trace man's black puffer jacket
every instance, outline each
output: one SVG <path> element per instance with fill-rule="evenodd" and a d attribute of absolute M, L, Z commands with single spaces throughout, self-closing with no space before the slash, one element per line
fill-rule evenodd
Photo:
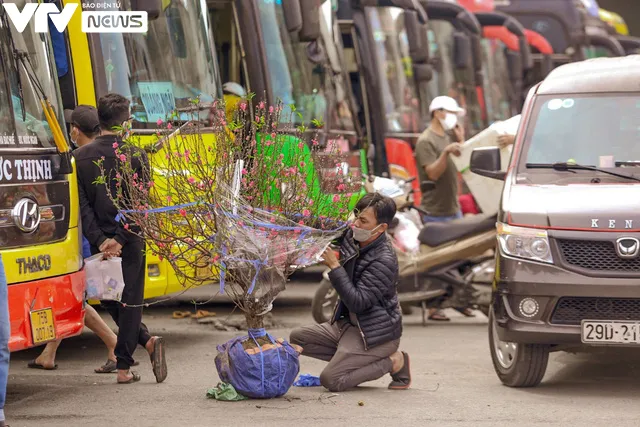
<path fill-rule="evenodd" d="M 367 349 L 400 338 L 402 334 L 402 318 L 397 295 L 398 260 L 394 250 L 385 233 L 362 249 L 353 239 L 353 230 L 348 230 L 341 243 L 340 254 L 342 266 L 331 271 L 329 277 L 340 298 L 331 321 L 333 323 L 341 318 L 349 318 L 349 312 L 354 313 Z"/>

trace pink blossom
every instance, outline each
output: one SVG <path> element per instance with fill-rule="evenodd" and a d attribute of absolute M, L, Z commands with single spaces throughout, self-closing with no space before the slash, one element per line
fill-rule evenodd
<path fill-rule="evenodd" d="M 172 124 L 170 123 L 167 124 L 167 129 L 170 130 L 172 129 Z"/>
<path fill-rule="evenodd" d="M 212 263 L 216 263 L 220 258 L 220 255 L 216 254 L 211 260 Z"/>
<path fill-rule="evenodd" d="M 125 230 L 129 230 L 130 226 L 129 228 L 129 224 L 124 224 L 124 228 Z"/>
<path fill-rule="evenodd" d="M 195 183 L 195 179 L 194 177 L 190 177 L 189 176 L 188 181 L 190 184 L 194 184 Z"/>
<path fill-rule="evenodd" d="M 112 148 L 117 149 L 118 147 L 118 143 L 116 142 L 114 142 L 112 146 Z"/>
<path fill-rule="evenodd" d="M 302 213 L 304 217 L 308 217 L 312 214 L 311 213 L 308 209 L 304 209 Z"/>
<path fill-rule="evenodd" d="M 274 132 L 272 133 L 271 134 L 271 138 L 276 138 L 276 133 Z"/>
<path fill-rule="evenodd" d="M 319 144 L 319 142 L 318 141 L 314 139 L 313 141 L 312 139 L 312 145 L 314 146 L 318 146 Z"/>
<path fill-rule="evenodd" d="M 339 184 L 337 187 L 338 191 L 344 191 L 346 187 L 345 184 Z"/>
<path fill-rule="evenodd" d="M 122 153 L 119 157 L 120 161 L 125 162 L 126 160 L 126 156 L 123 154 Z"/>
<path fill-rule="evenodd" d="M 248 173 L 247 169 L 245 168 L 242 169 L 242 174 L 245 175 Z"/>
<path fill-rule="evenodd" d="M 172 199 L 172 198 L 171 196 L 167 196 L 166 198 L 168 203 L 171 203 Z"/>
<path fill-rule="evenodd" d="M 300 162 L 300 167 L 304 168 L 306 165 L 307 164 L 303 161 Z"/>
<path fill-rule="evenodd" d="M 163 124 L 163 120 L 162 119 L 158 119 L 156 123 L 157 123 L 158 126 L 161 126 Z"/>
<path fill-rule="evenodd" d="M 337 194 L 333 196 L 333 199 L 332 199 L 334 203 L 336 203 L 340 201 L 340 195 Z"/>
<path fill-rule="evenodd" d="M 137 172 L 133 174 L 133 179 L 136 180 L 138 179 L 138 175 Z"/>
<path fill-rule="evenodd" d="M 304 191 L 305 190 L 307 189 L 307 185 L 306 183 L 302 183 L 301 187 Z"/>
<path fill-rule="evenodd" d="M 179 212 L 180 215 L 184 217 L 186 217 L 186 210 L 184 209 L 180 209 Z"/>
<path fill-rule="evenodd" d="M 273 113 L 274 112 L 274 108 L 275 107 L 271 106 L 269 108 L 269 113 Z"/>
<path fill-rule="evenodd" d="M 300 225 L 304 225 L 304 221 L 302 220 L 301 220 L 297 223 Z"/>
<path fill-rule="evenodd" d="M 270 221 L 271 223 L 275 223 L 275 217 L 271 216 L 273 217 L 270 217 Z"/>
<path fill-rule="evenodd" d="M 121 179 L 121 177 L 120 173 L 116 173 L 115 178 L 117 179 Z"/>
<path fill-rule="evenodd" d="M 258 106 L 259 109 L 263 109 L 265 108 L 265 104 L 264 101 L 261 101 Z"/>
<path fill-rule="evenodd" d="M 314 200 L 310 199 L 312 200 L 309 200 L 308 204 L 310 205 L 308 206 L 313 206 L 314 204 Z"/>
<path fill-rule="evenodd" d="M 299 142 L 298 147 L 299 149 L 303 149 L 304 145 L 304 144 L 303 142 Z"/>

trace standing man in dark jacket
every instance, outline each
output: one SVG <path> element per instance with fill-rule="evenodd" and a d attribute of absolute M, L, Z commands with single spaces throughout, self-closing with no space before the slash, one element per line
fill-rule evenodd
<path fill-rule="evenodd" d="M 375 380 L 389 373 L 392 378 L 389 389 L 408 389 L 411 382 L 409 358 L 405 352 L 398 351 L 402 329 L 402 318 L 397 295 L 398 261 L 394 250 L 387 239 L 386 231 L 396 212 L 394 200 L 376 193 L 368 193 L 358 203 L 354 211 L 356 218 L 352 228 L 343 237 L 340 249 L 341 265 L 332 249 L 327 249 L 323 256 L 324 262 L 331 270 L 329 277 L 340 298 L 330 322 L 294 329 L 289 341 L 304 348 L 301 354 L 330 362 L 320 376 L 321 384 L 331 391 L 337 392 L 352 388 L 364 382 Z"/>
<path fill-rule="evenodd" d="M 97 137 L 94 142 L 77 149 L 74 153 L 77 165 L 79 194 L 83 233 L 89 242 L 93 254 L 101 252 L 108 256 L 121 256 L 125 286 L 120 303 L 113 301 L 105 301 L 101 304 L 107 309 L 119 328 L 115 350 L 117 371 L 117 382 L 126 384 L 139 381 L 141 376 L 129 370 L 134 361 L 132 356 L 138 343 L 149 352 L 156 381 L 161 382 L 168 376 L 164 351 L 164 341 L 162 337 L 151 336 L 147 328 L 141 321 L 146 265 L 144 253 L 145 243 L 140 237 L 126 230 L 122 224 L 115 220 L 118 212 L 107 192 L 105 185 L 95 184 L 96 179 L 101 176 L 101 171 L 95 163 L 101 159 L 111 194 L 116 194 L 116 175 L 121 168 L 115 152 L 116 148 L 128 154 L 128 160 L 141 178 L 149 175 L 149 164 L 146 155 L 142 150 L 127 144 L 115 133 L 115 128 L 130 120 L 130 101 L 119 94 L 110 93 L 99 99 L 97 107 L 101 130 L 101 136 Z M 123 192 L 127 198 L 127 185 L 123 185 Z"/>

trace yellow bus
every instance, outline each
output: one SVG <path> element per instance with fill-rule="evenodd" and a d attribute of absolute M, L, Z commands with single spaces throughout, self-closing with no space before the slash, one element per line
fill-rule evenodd
<path fill-rule="evenodd" d="M 46 33 L 36 33 L 32 19 L 23 32 L 18 32 L 5 13 L 1 16 L 0 37 L 0 250 L 7 277 L 11 330 L 9 347 L 12 352 L 43 344 L 51 340 L 77 335 L 83 330 L 85 290 L 76 176 L 68 142 L 60 126 L 62 111 L 61 99 L 56 79 L 49 37 Z M 21 10 L 29 0 L 16 0 L 17 7 Z"/>
<path fill-rule="evenodd" d="M 203 105 L 211 102 L 222 94 L 210 25 L 204 2 L 193 0 L 163 0 L 158 14 L 149 13 L 148 31 L 144 33 L 83 33 L 81 27 L 81 13 L 74 14 L 61 40 L 65 49 L 57 54 L 56 61 L 66 62 L 68 73 L 58 76 L 65 109 L 81 104 L 94 105 L 99 97 L 110 92 L 116 92 L 131 99 L 134 132 L 140 139 L 140 143 L 145 146 L 157 141 L 156 133 L 158 119 L 164 120 L 176 109 L 189 109 L 189 100 L 199 96 Z M 178 292 L 185 289 L 168 262 L 148 253 L 145 289 L 145 299 L 157 297 Z M 165 152 L 150 153 L 150 161 L 161 175 Z M 181 113 L 181 121 L 208 120 L 208 110 L 202 110 L 197 118 L 186 112 Z M 117 3 L 122 10 L 132 10 L 131 0 L 121 0 L 110 4 L 115 7 Z M 213 133 L 203 136 L 203 143 L 213 143 Z M 64 0 L 63 5 L 81 2 L 77 0 Z"/>

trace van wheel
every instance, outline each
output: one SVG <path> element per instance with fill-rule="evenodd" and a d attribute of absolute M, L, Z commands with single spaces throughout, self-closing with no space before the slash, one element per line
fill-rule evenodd
<path fill-rule="evenodd" d="M 539 385 L 545 374 L 548 362 L 549 354 L 549 346 L 545 345 L 512 343 L 508 342 L 500 341 L 497 332 L 493 310 L 491 309 L 489 315 L 489 341 L 492 360 L 495 370 L 502 383 L 510 387 L 534 387 Z"/>

